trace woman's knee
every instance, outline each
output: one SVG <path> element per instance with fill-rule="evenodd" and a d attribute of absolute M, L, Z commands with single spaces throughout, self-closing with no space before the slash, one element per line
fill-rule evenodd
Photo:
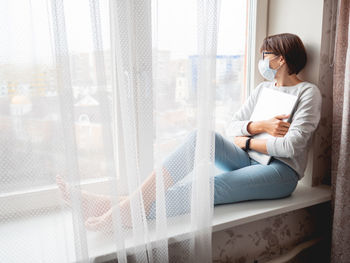
<path fill-rule="evenodd" d="M 215 135 L 215 141 L 217 141 L 222 139 L 222 135 L 219 133 L 215 131 L 214 133 Z"/>
<path fill-rule="evenodd" d="M 188 138 L 195 139 L 196 139 L 197 135 L 197 129 L 193 129 L 193 131 L 192 129 L 188 135 Z"/>

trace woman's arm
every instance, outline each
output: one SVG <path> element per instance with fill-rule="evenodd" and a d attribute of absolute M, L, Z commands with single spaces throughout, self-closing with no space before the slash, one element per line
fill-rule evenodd
<path fill-rule="evenodd" d="M 265 132 L 264 127 L 264 122 L 262 121 L 250 121 L 247 126 L 247 130 L 249 134 L 253 135 Z"/>
<path fill-rule="evenodd" d="M 267 139 L 251 139 L 250 144 L 250 149 L 266 154 L 267 154 L 267 152 L 266 143 Z M 242 136 L 236 136 L 234 139 L 234 143 L 241 148 L 245 148 L 245 146 L 246 140 L 250 137 Z"/>
<path fill-rule="evenodd" d="M 257 86 L 253 92 L 240 108 L 234 115 L 231 121 L 225 130 L 226 137 L 243 136 L 250 136 L 266 132 L 274 136 L 284 136 L 288 129 L 289 124 L 281 120 L 287 117 L 284 115 L 279 115 L 272 118 L 268 120 L 254 121 L 249 121 L 254 108 L 257 101 L 257 98 L 264 82 L 263 82 Z"/>
<path fill-rule="evenodd" d="M 247 126 L 247 131 L 251 134 L 253 135 L 266 132 L 275 137 L 283 137 L 288 131 L 290 124 L 290 123 L 282 121 L 282 120 L 287 118 L 290 115 L 286 115 L 282 114 L 283 115 L 278 115 L 272 118 L 267 120 L 263 120 L 259 121 L 249 122 Z"/>
<path fill-rule="evenodd" d="M 250 144 L 250 149 L 273 156 L 280 157 L 291 158 L 297 155 L 302 151 L 304 151 L 311 136 L 317 127 L 320 119 L 320 114 L 322 99 L 321 95 L 317 87 L 315 87 L 304 91 L 299 101 L 297 109 L 293 116 L 293 118 L 287 133 L 283 136 L 277 136 L 266 139 L 251 139 Z M 234 143 L 241 148 L 245 148 L 245 142 L 250 137 L 242 136 L 238 136 L 234 138 Z"/>
<path fill-rule="evenodd" d="M 320 115 L 322 99 L 321 94 L 317 87 L 313 85 L 313 86 L 303 91 L 299 99 L 297 109 L 294 114 L 288 131 L 284 137 L 276 137 L 268 138 L 266 142 L 266 147 L 267 153 L 271 156 L 291 158 L 306 150 L 307 145 L 313 133 L 316 129 L 320 120 Z"/>
<path fill-rule="evenodd" d="M 251 139 L 250 144 L 250 149 L 254 150 L 258 152 L 265 153 L 263 154 L 268 154 L 266 145 L 267 139 Z"/>

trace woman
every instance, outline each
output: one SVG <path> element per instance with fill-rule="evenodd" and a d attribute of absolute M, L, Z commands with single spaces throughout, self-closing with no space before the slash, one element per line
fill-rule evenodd
<path fill-rule="evenodd" d="M 305 170 L 307 162 L 307 152 L 311 142 L 312 135 L 320 121 L 321 96 L 317 87 L 313 84 L 299 79 L 297 75 L 305 66 L 307 58 L 304 46 L 299 37 L 293 34 L 277 34 L 265 38 L 261 47 L 262 58 L 259 62 L 259 70 L 263 77 L 268 80 L 259 84 L 234 116 L 226 131 L 226 138 L 215 132 L 215 164 L 225 171 L 225 172 L 214 177 L 214 205 L 257 199 L 271 199 L 287 197 L 294 191 Z M 188 206 L 180 206 L 182 199 L 189 200 L 191 183 L 176 184 L 192 171 L 196 137 L 196 131 L 193 131 L 180 146 L 165 159 L 162 166 L 166 190 L 167 216 L 184 213 L 188 210 Z M 254 121 L 248 121 L 251 115 L 262 88 L 270 88 L 298 96 L 297 106 L 291 116 L 279 115 L 268 120 Z M 110 198 L 103 196 L 98 196 L 83 192 L 83 202 L 87 228 L 93 230 L 99 230 L 111 224 L 113 205 Z M 138 190 L 142 192 L 147 218 L 155 218 L 155 174 L 154 170 Z M 122 219 L 125 225 L 130 225 L 129 201 L 136 192 L 128 196 L 123 197 L 119 202 L 122 213 Z M 250 158 L 246 151 L 246 147 L 253 150 L 272 156 L 269 165 L 263 165 Z M 62 178 L 58 177 L 57 180 L 66 200 L 69 201 L 68 192 Z M 256 139 L 250 137 L 261 132 L 266 132 L 275 137 L 267 139 Z M 171 207 L 178 207 L 172 212 Z M 288 118 L 292 123 L 283 120 Z"/>

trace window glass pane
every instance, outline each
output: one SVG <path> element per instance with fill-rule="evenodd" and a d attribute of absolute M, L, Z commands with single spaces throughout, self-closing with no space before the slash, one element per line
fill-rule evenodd
<path fill-rule="evenodd" d="M 157 75 L 158 87 L 156 96 L 158 109 L 157 114 L 157 128 L 160 144 L 159 148 L 161 156 L 165 156 L 177 146 L 186 135 L 190 131 L 196 127 L 195 112 L 196 108 L 197 88 L 197 20 L 196 1 L 180 0 L 182 1 L 158 0 L 158 24 Z M 216 66 L 217 72 L 215 89 L 216 111 L 216 131 L 222 133 L 233 114 L 241 105 L 244 92 L 244 77 L 245 67 L 244 62 L 246 49 L 247 15 L 247 0 L 232 1 L 228 0 L 222 0 L 219 19 L 218 46 Z"/>
<path fill-rule="evenodd" d="M 69 173 L 65 168 L 65 139 L 63 133 L 57 74 L 53 15 L 48 1 L 44 0 L 29 1 L 25 0 L 0 1 L 0 169 L 0 192 L 4 193 L 54 184 L 55 173 Z M 112 58 L 111 60 L 109 13 L 108 1 L 99 1 L 101 25 L 100 41 L 103 51 L 96 54 L 93 41 L 95 37 L 90 12 L 89 1 L 82 0 L 64 1 L 65 20 L 67 37 L 67 53 L 69 65 L 70 88 L 73 95 L 72 101 L 79 174 L 82 179 L 105 178 L 107 161 L 103 138 L 103 124 L 108 118 L 101 110 L 101 103 L 111 103 Z M 154 97 L 157 107 L 155 115 L 160 154 L 165 157 L 195 126 L 197 57 L 197 0 L 158 0 L 157 23 L 153 23 L 153 31 L 158 33 L 153 41 L 154 46 L 157 93 Z M 240 106 L 244 93 L 245 55 L 247 24 L 246 0 L 222 0 L 219 22 L 216 91 L 216 130 L 221 133 L 233 114 Z M 104 83 L 99 82 L 97 71 L 102 68 L 96 62 L 97 57 L 103 58 L 104 67 L 103 76 Z M 108 95 L 108 101 L 101 101 L 100 91 Z"/>
<path fill-rule="evenodd" d="M 244 80 L 245 72 L 245 64 L 244 64 L 246 52 L 247 12 L 247 0 L 241 0 L 237 1 L 223 0 L 221 4 L 220 22 L 218 40 L 217 73 L 216 100 L 216 130 L 223 134 L 225 127 L 230 120 L 232 116 L 240 107 L 244 98 L 245 90 Z"/>
<path fill-rule="evenodd" d="M 62 113 L 60 107 L 56 60 L 54 24 L 53 16 L 51 12 L 50 1 L 42 0 L 30 1 L 26 0 L 0 1 L 0 161 L 0 192 L 5 193 L 53 184 L 56 173 L 67 173 L 65 155 L 65 140 L 62 125 Z M 70 84 L 68 88 L 74 96 L 62 96 L 63 100 L 72 97 L 72 102 L 79 168 L 79 173 L 82 179 L 94 178 L 104 176 L 106 164 L 103 146 L 101 121 L 104 117 L 101 113 L 100 101 L 96 68 L 96 53 L 94 49 L 93 36 L 89 2 L 84 0 L 64 1 L 64 5 L 67 45 L 66 56 L 68 60 Z M 105 68 L 111 69 L 109 27 L 109 16 L 108 1 L 99 1 L 100 5 L 101 31 L 101 40 L 103 52 L 98 54 L 104 58 Z M 110 97 L 110 70 L 105 70 L 105 83 L 103 89 L 107 89 Z"/>

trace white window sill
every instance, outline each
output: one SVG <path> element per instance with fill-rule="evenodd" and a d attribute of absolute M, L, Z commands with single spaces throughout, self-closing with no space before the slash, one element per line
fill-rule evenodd
<path fill-rule="evenodd" d="M 50 214 L 40 216 L 17 219 L 12 221 L 0 222 L 0 243 L 2 247 L 2 251 L 13 251 L 13 247 L 18 247 L 18 252 L 15 256 L 8 253 L 0 253 L 0 262 L 8 262 L 10 258 L 16 258 L 16 262 L 26 262 L 28 255 L 31 257 L 38 252 L 38 244 L 55 244 L 55 248 L 41 248 L 51 252 L 63 252 L 67 248 L 71 249 L 71 258 L 73 258 L 74 249 L 73 244 L 73 235 L 65 235 L 64 231 L 73 231 L 73 229 L 65 229 L 64 225 L 61 220 L 68 220 L 67 222 L 71 222 L 71 216 L 69 212 L 62 214 L 62 212 L 53 212 Z M 214 208 L 213 231 L 214 232 L 280 214 L 325 202 L 331 200 L 331 191 L 330 186 L 324 185 L 314 187 L 310 187 L 298 184 L 297 188 L 292 195 L 286 198 L 269 200 L 260 200 L 248 201 L 231 204 L 219 205 Z M 88 232 L 88 239 L 89 247 L 93 248 L 88 255 L 96 260 L 96 262 L 102 262 L 114 257 L 115 244 L 102 233 Z M 176 221 L 176 224 L 169 224 L 169 243 L 185 239 L 190 230 L 190 224 L 181 217 L 168 219 Z M 35 234 L 44 232 L 49 234 L 45 238 L 49 239 L 47 243 Z M 131 239 L 127 239 L 125 244 L 127 249 L 133 246 Z M 155 239 L 151 225 L 150 234 L 150 239 L 152 243 Z M 19 247 L 19 241 L 26 246 Z M 62 242 L 57 241 L 56 238 L 62 238 Z M 62 254 L 56 257 L 58 259 L 62 258 Z M 36 260 L 40 262 L 40 254 Z M 65 225 L 72 227 L 70 223 Z M 62 248 L 56 247 L 61 244 Z M 53 254 L 50 258 L 55 258 Z M 69 237 L 71 240 L 64 239 Z"/>

